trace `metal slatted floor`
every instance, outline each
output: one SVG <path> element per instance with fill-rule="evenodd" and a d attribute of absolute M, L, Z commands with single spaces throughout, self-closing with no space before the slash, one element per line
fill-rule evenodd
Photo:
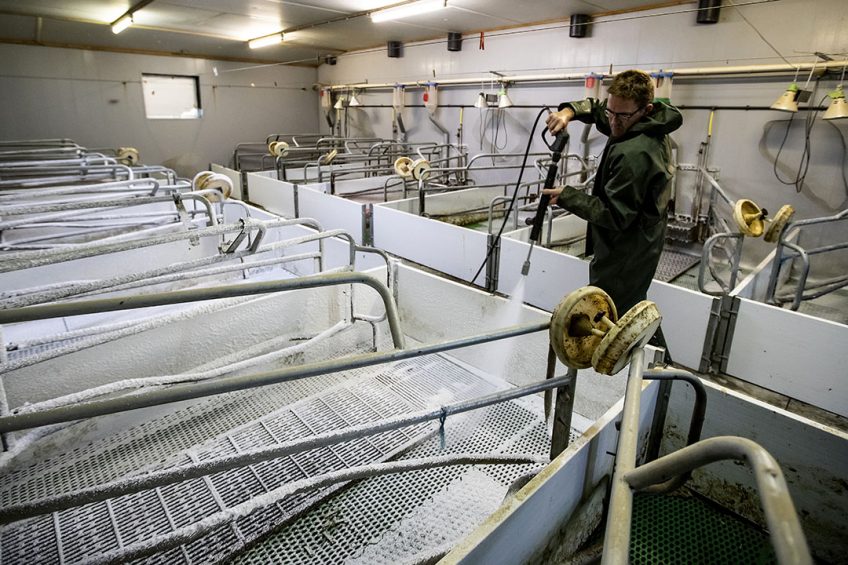
<path fill-rule="evenodd" d="M 4 505 L 65 492 L 149 471 L 232 454 L 247 449 L 270 445 L 489 393 L 504 386 L 445 356 L 436 355 L 387 365 L 355 370 L 202 400 L 167 414 L 68 449 L 64 454 L 5 471 L 0 493 L 0 504 Z M 433 424 L 422 424 L 188 481 L 11 524 L 0 530 L 0 555 L 4 563 L 77 563 L 173 532 L 290 482 L 338 470 L 390 459 L 411 448 L 407 456 L 440 455 L 438 442 L 425 441 L 435 428 Z M 286 523 L 300 533 L 284 543 L 285 553 L 300 556 L 319 555 L 320 549 L 303 543 L 303 529 L 324 506 L 292 521 L 343 485 L 337 485 L 317 491 L 291 496 L 219 528 L 193 542 L 156 553 L 144 560 L 151 563 L 215 563 L 229 558 Z M 529 398 L 448 420 L 449 450 L 547 454 L 548 441 L 539 403 L 535 410 L 528 409 Z M 391 528 L 464 472 L 460 469 L 435 470 L 441 481 L 425 480 L 414 488 L 415 496 L 408 495 L 411 477 L 426 477 L 429 471 L 372 479 L 356 485 L 352 492 L 362 492 L 384 510 L 377 513 L 377 526 L 369 525 L 362 511 L 357 519 L 369 533 Z M 505 489 L 521 471 L 517 466 L 493 466 L 481 472 Z M 340 502 L 339 515 L 357 515 L 358 504 Z M 362 545 L 349 544 L 348 557 L 362 550 Z M 336 552 L 323 562 L 339 562 Z M 464 529 L 456 525 L 452 535 Z"/>

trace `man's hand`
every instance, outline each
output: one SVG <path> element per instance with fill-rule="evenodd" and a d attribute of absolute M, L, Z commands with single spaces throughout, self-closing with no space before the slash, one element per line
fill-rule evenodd
<path fill-rule="evenodd" d="M 569 122 L 574 116 L 574 111 L 569 108 L 564 108 L 563 110 L 549 114 L 546 120 L 547 127 L 551 134 L 555 134 L 562 130 L 567 126 Z"/>
<path fill-rule="evenodd" d="M 557 202 L 558 196 L 562 193 L 565 188 L 564 186 L 559 186 L 561 187 L 556 187 L 547 189 L 543 188 L 541 192 L 544 195 L 550 195 L 549 206 L 553 206 Z"/>

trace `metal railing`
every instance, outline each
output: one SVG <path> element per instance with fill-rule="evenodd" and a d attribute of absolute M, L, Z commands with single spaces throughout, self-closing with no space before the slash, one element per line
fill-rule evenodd
<path fill-rule="evenodd" d="M 799 243 L 804 230 L 812 226 L 830 225 L 848 220 L 848 209 L 831 216 L 801 220 L 788 223 L 781 232 L 773 260 L 767 289 L 766 303 L 780 305 L 791 301 L 791 310 L 798 310 L 802 301 L 814 299 L 848 286 L 848 275 L 841 275 L 812 283 L 808 280 L 810 272 L 810 261 L 813 256 L 826 254 L 841 250 L 848 249 L 848 242 L 842 242 L 816 247 L 804 247 Z M 781 272 L 786 265 L 791 269 L 795 260 L 799 260 L 801 264 L 798 280 L 794 284 L 794 290 L 780 293 Z"/>
<path fill-rule="evenodd" d="M 643 378 L 669 374 L 664 369 L 643 371 L 644 351 L 638 347 L 632 354 L 627 382 L 605 531 L 602 564 L 609 565 L 628 564 L 629 558 L 633 503 L 633 491 L 646 490 L 661 484 L 678 487 L 684 480 L 678 477 L 715 461 L 732 460 L 748 464 L 753 471 L 773 546 L 779 562 L 789 564 L 812 564 L 812 558 L 785 480 L 778 464 L 766 450 L 754 442 L 745 438 L 722 436 L 698 441 L 670 454 L 637 467 L 639 417 Z"/>

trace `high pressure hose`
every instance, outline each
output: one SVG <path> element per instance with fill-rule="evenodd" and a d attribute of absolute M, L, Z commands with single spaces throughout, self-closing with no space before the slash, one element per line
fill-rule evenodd
<path fill-rule="evenodd" d="M 508 218 L 512 211 L 516 200 L 523 176 L 535 132 L 540 119 L 544 112 L 550 113 L 549 107 L 543 107 L 538 113 L 534 122 L 533 127 L 529 136 L 518 178 L 513 195 L 510 201 L 509 207 L 505 213 L 504 217 Z M 478 270 L 471 280 L 472 285 L 475 281 L 485 267 L 502 234 L 504 228 L 507 222 L 505 220 L 502 224 L 497 234 L 488 249 L 486 256 Z M 544 138 L 544 130 L 543 132 L 543 140 Z"/>
<path fill-rule="evenodd" d="M 541 241 L 541 237 L 542 227 L 550 200 L 550 195 L 542 193 L 533 222 L 530 237 L 530 248 L 526 259 L 522 267 L 521 273 L 523 277 L 529 273 L 530 265 L 530 258 L 535 244 Z M 549 189 L 554 187 L 559 163 L 562 153 L 566 146 L 569 140 L 569 135 L 564 128 L 556 136 L 553 143 L 549 147 L 552 152 L 552 162 L 548 169 L 544 185 L 544 189 Z"/>

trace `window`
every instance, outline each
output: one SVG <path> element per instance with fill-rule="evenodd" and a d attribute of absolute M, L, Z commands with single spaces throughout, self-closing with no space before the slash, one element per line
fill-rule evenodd
<path fill-rule="evenodd" d="M 147 119 L 199 119 L 202 115 L 199 92 L 199 79 L 195 76 L 188 76 L 149 74 L 142 74 L 143 94 Z"/>

